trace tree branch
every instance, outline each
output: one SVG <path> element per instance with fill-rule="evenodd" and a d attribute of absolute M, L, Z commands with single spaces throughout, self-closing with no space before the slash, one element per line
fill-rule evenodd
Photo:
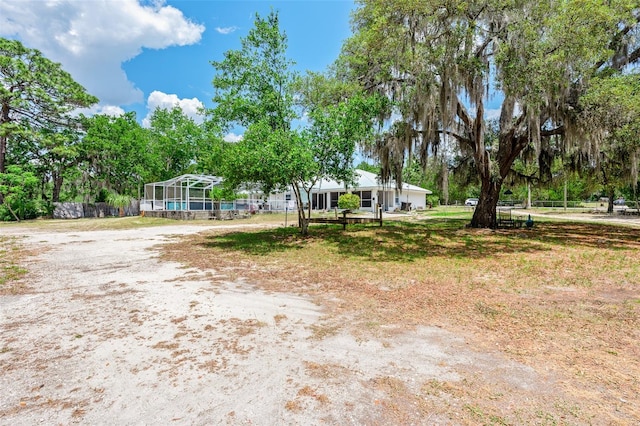
<path fill-rule="evenodd" d="M 542 130 L 540 133 L 541 138 L 542 137 L 547 137 L 557 135 L 563 135 L 565 131 L 565 129 L 564 124 L 553 129 L 546 130 Z"/>

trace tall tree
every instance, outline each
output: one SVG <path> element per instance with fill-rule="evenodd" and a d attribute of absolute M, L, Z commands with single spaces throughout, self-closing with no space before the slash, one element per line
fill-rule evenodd
<path fill-rule="evenodd" d="M 593 163 L 596 165 L 595 170 L 600 176 L 605 191 L 609 199 L 608 211 L 612 213 L 615 190 L 630 184 L 635 188 L 638 181 L 638 168 L 640 160 L 640 72 L 625 74 L 608 72 L 607 75 L 594 79 L 585 94 L 580 98 L 578 119 L 577 121 L 584 132 L 588 132 L 595 141 L 599 154 Z"/>
<path fill-rule="evenodd" d="M 152 114 L 148 131 L 150 147 L 151 161 L 147 166 L 154 172 L 154 180 L 166 180 L 194 170 L 198 160 L 202 155 L 204 148 L 204 136 L 203 129 L 190 118 L 184 114 L 181 108 L 177 106 L 169 110 L 158 108 Z"/>
<path fill-rule="evenodd" d="M 36 168 L 43 181 L 51 183 L 51 194 L 50 198 L 51 202 L 59 202 L 65 179 L 70 173 L 72 174 L 76 171 L 81 159 L 80 156 L 80 133 L 74 129 L 67 129 L 60 131 L 52 131 L 47 129 L 43 129 L 38 133 L 36 141 L 39 147 L 34 156 Z M 42 193 L 44 199 L 49 198 L 48 193 Z"/>
<path fill-rule="evenodd" d="M 150 178 L 149 169 L 151 158 L 147 132 L 138 124 L 134 111 L 117 117 L 99 114 L 83 118 L 86 131 L 81 146 L 81 156 L 83 163 L 81 167 L 83 172 L 82 183 L 85 187 L 84 192 L 87 199 L 94 199 L 103 189 L 112 192 L 125 195 L 136 196 L 140 185 Z"/>
<path fill-rule="evenodd" d="M 494 227 L 496 223 L 496 208 L 503 183 L 511 172 L 513 162 L 529 146 L 538 154 L 543 153 L 552 136 L 562 136 L 563 143 L 581 147 L 585 153 L 592 153 L 588 139 L 575 124 L 574 108 L 583 89 L 598 70 L 605 67 L 621 67 L 640 58 L 640 49 L 634 38 L 640 16 L 637 3 L 624 0 L 511 1 L 497 0 L 362 0 L 354 16 L 354 35 L 343 47 L 343 60 L 349 64 L 352 77 L 368 90 L 380 92 L 397 103 L 396 113 L 401 116 L 377 144 L 384 177 L 393 176 L 400 183 L 405 154 L 413 149 L 422 152 L 447 140 L 455 141 L 461 151 L 473 157 L 481 187 L 480 199 L 471 222 L 473 227 Z M 491 98 L 502 99 L 497 145 L 487 146 L 484 134 L 487 104 Z"/>
<path fill-rule="evenodd" d="M 208 114 L 226 132 L 234 126 L 240 126 L 246 129 L 242 140 L 235 143 L 226 143 L 219 152 L 220 169 L 227 185 L 258 184 L 266 194 L 276 189 L 290 188 L 294 193 L 298 206 L 299 222 L 303 233 L 307 232 L 310 209 L 305 213 L 303 193 L 309 194 L 311 185 L 325 176 L 350 181 L 352 174 L 352 160 L 356 142 L 371 128 L 370 111 L 377 101 L 361 98 L 338 103 L 329 108 L 312 108 L 318 99 L 307 97 L 312 125 L 304 131 L 293 130 L 293 120 L 302 118 L 302 110 L 295 104 L 295 93 L 318 93 L 311 84 L 300 83 L 292 69 L 294 63 L 286 58 L 287 36 L 280 31 L 278 14 L 272 11 L 266 19 L 256 15 L 255 26 L 242 41 L 242 50 L 226 52 L 224 60 L 212 63 L 218 72 L 213 80 L 216 107 Z"/>
<path fill-rule="evenodd" d="M 71 76 L 61 68 L 60 64 L 51 61 L 43 56 L 38 50 L 25 48 L 19 41 L 0 38 L 0 173 L 5 173 L 7 148 L 13 134 L 20 132 L 37 131 L 42 128 L 51 129 L 75 128 L 77 122 L 68 114 L 77 108 L 90 106 L 98 102 L 98 99 L 88 94 L 82 86 L 73 80 Z"/>
<path fill-rule="evenodd" d="M 244 184 L 260 184 L 264 193 L 293 184 L 295 177 L 295 169 L 300 164 L 307 164 L 308 160 L 301 145 L 302 141 L 291 129 L 291 121 L 297 117 L 293 100 L 293 83 L 297 75 L 292 71 L 293 62 L 286 57 L 287 41 L 286 33 L 280 31 L 278 14 L 273 11 L 265 18 L 256 14 L 253 27 L 245 38 L 241 38 L 241 49 L 226 51 L 223 60 L 210 62 L 216 70 L 212 83 L 216 92 L 212 100 L 217 106 L 208 112 L 212 121 L 224 133 L 238 125 L 246 130 L 242 140 L 234 144 L 224 143 L 223 149 L 217 151 L 218 169 L 224 177 L 226 186 L 234 187 Z"/>
<path fill-rule="evenodd" d="M 256 14 L 253 27 L 245 38 L 241 39 L 241 49 L 226 51 L 223 60 L 210 62 L 217 71 L 212 83 L 215 89 L 213 100 L 216 106 L 210 113 L 213 119 L 219 123 L 224 130 L 229 130 L 232 126 L 237 125 L 247 128 L 257 123 L 263 123 L 275 131 L 288 131 L 291 127 L 291 121 L 298 116 L 294 110 L 292 85 L 297 74 L 291 69 L 295 63 L 286 57 L 287 35 L 280 31 L 278 14 L 273 11 L 265 19 Z"/>

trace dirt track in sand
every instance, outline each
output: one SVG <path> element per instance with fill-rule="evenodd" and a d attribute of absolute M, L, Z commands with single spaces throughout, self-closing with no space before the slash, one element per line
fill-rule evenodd
<path fill-rule="evenodd" d="M 553 377 L 540 377 L 530 368 L 505 359 L 498 353 L 479 353 L 468 346 L 463 338 L 438 328 L 423 328 L 383 340 L 360 341 L 345 333 L 314 339 L 313 327 L 323 327 L 323 308 L 299 296 L 279 293 L 267 294 L 240 278 L 231 279 L 220 272 L 188 269 L 179 264 L 158 261 L 159 246 L 177 236 L 198 232 L 207 227 L 182 225 L 117 231 L 56 232 L 10 229 L 28 247 L 40 253 L 26 262 L 28 293 L 0 297 L 0 425 L 64 424 L 388 424 L 458 424 L 456 417 L 464 408 L 447 393 L 433 392 L 429 404 L 446 407 L 425 417 L 424 410 L 402 408 L 404 419 L 395 418 L 389 399 L 397 388 L 395 405 L 421 403 L 405 395 L 417 395 L 426 382 L 457 382 L 471 375 L 510 395 L 504 403 L 516 407 L 532 393 L 540 396 L 554 391 Z"/>

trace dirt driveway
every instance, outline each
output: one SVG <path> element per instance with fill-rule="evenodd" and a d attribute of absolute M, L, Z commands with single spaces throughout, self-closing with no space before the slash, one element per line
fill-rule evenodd
<path fill-rule="evenodd" d="M 429 392 L 427 397 L 414 398 L 427 383 L 456 383 L 472 378 L 502 391 L 505 411 L 514 410 L 535 394 L 538 401 L 555 392 L 554 377 L 542 377 L 530 368 L 508 360 L 498 353 L 476 352 L 463 338 L 440 328 L 422 328 L 381 341 L 360 340 L 343 333 L 318 338 L 312 331 L 326 320 L 322 307 L 296 295 L 262 292 L 241 277 L 229 277 L 219 272 L 188 269 L 177 263 L 159 262 L 160 245 L 176 237 L 205 230 L 206 226 L 180 225 L 129 230 L 107 231 L 59 232 L 10 229 L 39 254 L 27 260 L 29 292 L 21 295 L 0 296 L 0 425 L 64 424 L 209 424 L 298 425 L 331 424 L 463 424 L 461 413 L 469 408 L 446 392 Z M 419 406 L 426 402 L 439 409 L 426 416 Z"/>

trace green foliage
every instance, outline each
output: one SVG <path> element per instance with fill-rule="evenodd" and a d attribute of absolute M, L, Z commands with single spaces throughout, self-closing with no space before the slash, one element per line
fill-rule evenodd
<path fill-rule="evenodd" d="M 287 36 L 279 29 L 279 15 L 273 11 L 265 19 L 256 14 L 253 27 L 245 38 L 241 39 L 241 49 L 226 51 L 222 61 L 212 61 L 211 63 L 217 71 L 212 83 L 215 89 L 213 101 L 217 106 L 209 113 L 225 132 L 234 124 L 247 128 L 258 122 L 264 121 L 272 129 L 288 130 L 292 119 L 297 117 L 292 108 L 293 102 L 292 84 L 296 74 L 291 70 L 294 63 L 286 57 Z"/>
<path fill-rule="evenodd" d="M 6 170 L 5 156 L 15 136 L 20 134 L 24 136 L 44 128 L 54 132 L 71 129 L 76 126 L 76 120 L 69 115 L 75 108 L 88 107 L 98 102 L 98 99 L 86 93 L 85 89 L 72 79 L 70 75 L 61 68 L 60 64 L 53 62 L 46 58 L 37 50 L 25 48 L 19 41 L 0 38 L 0 100 L 0 174 Z"/>
<path fill-rule="evenodd" d="M 150 171 L 153 163 L 147 133 L 137 122 L 135 113 L 131 112 L 117 117 L 98 114 L 83 120 L 86 131 L 81 144 L 81 153 L 82 159 L 81 168 L 87 176 L 91 176 L 91 180 L 82 182 L 84 192 L 91 198 L 96 199 L 102 197 L 101 193 L 105 190 L 114 191 L 121 194 L 136 195 L 138 187 L 142 182 L 150 181 L 155 176 Z"/>
<path fill-rule="evenodd" d="M 23 170 L 20 166 L 7 166 L 6 173 L 0 173 L 0 195 L 4 198 L 4 203 L 0 205 L 0 220 L 5 221 L 12 221 L 18 219 L 31 219 L 39 216 L 41 212 L 41 207 L 36 197 L 39 181 L 38 179 L 32 172 Z"/>
<path fill-rule="evenodd" d="M 225 159 L 221 166 L 222 173 L 225 180 L 225 185 L 231 187 L 238 187 L 246 183 L 255 183 L 260 185 L 265 194 L 283 188 L 299 179 L 303 178 L 316 167 L 307 148 L 307 141 L 294 132 L 281 129 L 272 129 L 268 121 L 264 120 L 255 123 L 247 129 L 242 140 L 236 143 L 227 143 L 224 150 Z"/>
<path fill-rule="evenodd" d="M 216 92 L 213 100 L 217 106 L 207 113 L 223 132 L 235 125 L 244 126 L 246 130 L 243 139 L 236 143 L 216 144 L 216 166 L 224 178 L 226 186 L 235 187 L 245 183 L 255 183 L 261 185 L 266 193 L 289 184 L 295 180 L 297 173 L 303 171 L 309 164 L 308 157 L 304 156 L 304 142 L 291 131 L 291 120 L 296 117 L 293 107 L 292 85 L 295 75 L 291 70 L 293 63 L 286 58 L 287 39 L 285 34 L 280 32 L 278 14 L 272 11 L 266 19 L 256 15 L 255 22 L 247 37 L 241 40 L 242 48 L 226 52 L 224 60 L 211 62 L 218 72 L 212 82 Z"/>
<path fill-rule="evenodd" d="M 208 161 L 224 178 L 226 186 L 237 187 L 243 184 L 258 184 L 265 193 L 288 187 L 295 193 L 299 209 L 299 219 L 305 233 L 305 224 L 301 190 L 309 194 L 312 184 L 323 178 L 328 177 L 349 183 L 354 178 L 352 165 L 356 143 L 371 137 L 372 119 L 385 101 L 382 97 L 358 95 L 329 76 L 313 75 L 301 80 L 292 70 L 293 62 L 286 58 L 287 37 L 280 31 L 278 14 L 273 12 L 266 18 L 256 15 L 255 26 L 243 41 L 241 50 L 225 52 L 224 61 L 212 62 L 217 71 L 213 83 L 216 93 L 213 100 L 217 105 L 208 115 L 220 130 L 225 131 L 234 126 L 241 126 L 246 129 L 242 140 L 235 143 L 223 143 L 214 140 L 211 156 Z M 297 101 L 309 109 L 310 126 L 301 131 L 292 129 L 292 120 L 302 118 L 302 113 L 294 103 L 296 89 L 298 93 Z M 337 93 L 352 95 L 347 98 Z"/>
<path fill-rule="evenodd" d="M 194 168 L 198 160 L 203 157 L 205 135 L 202 127 L 198 126 L 192 119 L 186 116 L 180 108 L 176 106 L 170 110 L 157 108 L 152 114 L 148 131 L 149 141 L 149 162 L 146 166 L 151 175 L 150 179 L 154 181 L 166 180 L 182 174 L 195 172 Z"/>
<path fill-rule="evenodd" d="M 110 193 L 106 188 L 102 188 L 97 194 L 95 198 L 95 202 L 97 203 L 102 202 L 107 202 L 107 198 L 110 194 Z"/>
<path fill-rule="evenodd" d="M 607 196 L 612 196 L 616 190 L 630 185 L 635 186 L 638 181 L 638 164 L 640 160 L 640 73 L 636 72 L 627 74 L 615 73 L 610 72 L 601 74 L 598 78 L 593 79 L 587 91 L 580 99 L 580 112 L 579 119 L 585 133 L 594 135 L 598 143 L 599 152 L 598 167 L 594 171 L 599 172 Z"/>
<path fill-rule="evenodd" d="M 303 136 L 309 140 L 309 149 L 318 170 L 312 175 L 315 180 L 326 177 L 350 184 L 353 180 L 353 160 L 357 143 L 365 144 L 373 138 L 373 119 L 385 105 L 385 99 L 379 96 L 366 96 L 359 94 L 354 94 L 353 96 L 333 105 L 320 106 L 310 111 L 311 125 L 303 131 Z"/>
<path fill-rule="evenodd" d="M 539 158 L 539 164 L 548 165 L 554 156 L 563 155 L 569 147 L 582 150 L 581 155 L 594 160 L 598 153 L 583 149 L 587 139 L 581 136 L 572 111 L 576 111 L 577 96 L 598 70 L 608 65 L 619 69 L 640 58 L 635 32 L 638 22 L 637 5 L 627 0 L 577 0 L 554 2 L 492 0 L 477 2 L 458 0 L 449 1 L 361 0 L 353 18 L 354 34 L 343 47 L 340 63 L 346 66 L 348 76 L 369 91 L 386 94 L 395 107 L 387 111 L 388 128 L 370 149 L 380 162 L 383 177 L 391 175 L 400 183 L 407 158 L 414 151 L 423 161 L 433 152 L 456 148 L 461 160 L 459 164 L 476 173 L 480 189 L 480 202 L 472 220 L 472 227 L 491 227 L 495 222 L 495 207 L 503 185 L 510 177 L 514 160 L 526 152 Z M 496 98 L 496 93 L 503 100 L 494 138 L 487 138 L 484 119 L 489 101 Z M 554 137 L 563 142 L 556 150 L 548 149 Z"/>
<path fill-rule="evenodd" d="M 340 196 L 338 200 L 338 206 L 340 209 L 355 210 L 360 209 L 360 198 L 357 194 L 347 193 Z"/>
<path fill-rule="evenodd" d="M 212 200 L 217 201 L 232 201 L 241 197 L 232 189 L 227 188 L 223 186 L 219 186 L 211 189 L 209 195 Z"/>
<path fill-rule="evenodd" d="M 119 209 L 119 213 L 120 217 L 124 217 L 125 213 L 124 209 L 130 205 L 133 199 L 134 198 L 130 196 L 125 194 L 120 194 L 114 192 L 107 194 L 106 200 L 107 204 Z"/>
<path fill-rule="evenodd" d="M 355 168 L 358 169 L 377 174 L 378 173 L 380 172 L 380 169 L 379 165 L 373 165 L 365 161 L 361 161 Z"/>

